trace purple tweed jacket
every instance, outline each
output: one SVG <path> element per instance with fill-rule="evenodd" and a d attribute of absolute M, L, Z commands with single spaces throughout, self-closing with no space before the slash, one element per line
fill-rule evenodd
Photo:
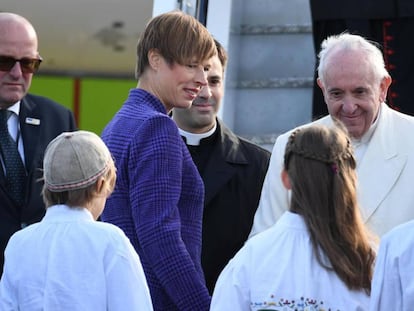
<path fill-rule="evenodd" d="M 108 199 L 101 219 L 119 226 L 130 239 L 141 259 L 149 287 L 155 310 L 209 310 L 210 297 L 206 287 L 201 265 L 201 232 L 203 209 L 204 185 L 175 124 L 170 118 L 161 102 L 151 94 L 141 89 L 132 89 L 125 103 L 103 131 L 102 138 L 112 153 L 117 167 L 117 181 L 114 193 Z"/>

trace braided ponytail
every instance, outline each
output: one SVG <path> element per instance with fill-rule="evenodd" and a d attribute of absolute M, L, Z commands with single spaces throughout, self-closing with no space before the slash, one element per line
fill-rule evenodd
<path fill-rule="evenodd" d="M 303 216 L 309 230 L 315 254 L 320 264 L 327 269 L 334 270 L 350 289 L 364 289 L 369 293 L 371 281 L 374 253 L 371 248 L 367 232 L 362 222 L 356 196 L 356 163 L 351 145 L 345 127 L 337 121 L 336 126 L 330 128 L 322 125 L 315 125 L 300 128 L 292 132 L 287 143 L 284 158 L 284 168 L 287 172 L 292 186 L 292 192 L 290 210 Z"/>

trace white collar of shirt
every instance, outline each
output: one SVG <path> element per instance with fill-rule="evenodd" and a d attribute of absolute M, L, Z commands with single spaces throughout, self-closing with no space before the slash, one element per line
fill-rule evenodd
<path fill-rule="evenodd" d="M 352 138 L 351 141 L 354 146 L 356 146 L 362 144 L 367 144 L 370 140 L 377 126 L 378 122 L 378 120 L 380 116 L 378 115 L 377 119 L 374 122 L 370 127 L 366 133 L 359 139 L 356 139 Z"/>
<path fill-rule="evenodd" d="M 8 122 L 8 126 L 9 132 L 13 139 L 17 142 L 18 146 L 18 150 L 23 162 L 24 163 L 25 163 L 25 159 L 23 141 L 21 134 L 20 128 L 19 115 L 21 101 L 18 101 L 18 102 L 8 108 L 8 110 L 13 112 L 13 114 L 9 117 Z"/>
<path fill-rule="evenodd" d="M 18 102 L 8 108 L 9 111 L 13 112 L 11 116 L 8 119 L 7 123 L 9 132 L 12 138 L 17 142 L 18 146 L 18 150 L 24 164 L 26 162 L 25 161 L 23 141 L 21 138 L 20 131 L 19 116 L 20 106 L 21 102 L 19 100 Z"/>
<path fill-rule="evenodd" d="M 378 120 L 380 119 L 381 109 L 381 105 L 379 111 L 379 112 L 377 117 L 373 124 L 370 127 L 366 133 L 359 139 L 355 139 L 351 138 L 351 143 L 354 149 L 354 151 L 357 162 L 361 161 L 364 155 L 367 148 L 369 142 L 372 137 L 374 132 L 378 125 Z"/>
<path fill-rule="evenodd" d="M 20 131 L 19 126 L 19 117 L 20 105 L 20 101 L 13 105 L 8 108 L 9 112 L 10 111 L 14 113 L 9 117 L 8 122 L 8 126 L 9 132 L 12 137 L 15 141 L 18 141 L 18 136 Z"/>
<path fill-rule="evenodd" d="M 307 231 L 307 226 L 306 224 L 303 216 L 299 214 L 291 212 L 292 211 L 288 210 L 284 212 L 284 214 L 279 218 L 280 223 L 296 229 L 299 230 L 303 230 Z"/>
<path fill-rule="evenodd" d="M 47 222 L 51 221 L 58 222 L 69 222 L 81 220 L 90 221 L 94 221 L 93 217 L 91 213 L 88 209 L 81 207 L 70 207 L 66 205 L 63 204 L 53 205 L 46 209 L 46 214 L 42 220 Z"/>
<path fill-rule="evenodd" d="M 199 142 L 204 138 L 211 136 L 216 130 L 217 126 L 217 122 L 212 129 L 207 132 L 199 134 L 193 133 L 188 132 L 183 130 L 179 128 L 179 131 L 180 135 L 186 138 L 186 144 L 188 145 L 197 146 L 201 143 Z"/>
<path fill-rule="evenodd" d="M 18 102 L 8 108 L 8 110 L 13 112 L 18 116 L 19 116 L 20 106 L 20 101 L 18 101 Z"/>

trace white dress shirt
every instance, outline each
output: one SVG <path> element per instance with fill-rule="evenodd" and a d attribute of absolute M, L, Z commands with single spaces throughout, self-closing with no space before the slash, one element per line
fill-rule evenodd
<path fill-rule="evenodd" d="M 12 112 L 9 117 L 7 121 L 7 125 L 9 133 L 12 138 L 17 144 L 19 153 L 22 160 L 23 165 L 25 165 L 25 159 L 23 142 L 21 138 L 19 119 L 20 101 L 8 108 L 9 111 Z M 5 168 L 3 159 L 1 153 L 0 155 L 0 159 L 2 167 L 4 172 L 6 171 Z"/>
<path fill-rule="evenodd" d="M 42 221 L 17 232 L 12 236 L 5 251 L 5 262 L 4 271 L 0 284 L 0 310 L 5 311 L 11 310 L 30 311 L 41 310 L 45 311 L 68 310 L 74 311 L 119 310 L 153 310 L 150 296 L 143 270 L 138 256 L 127 238 L 119 228 L 111 224 L 94 221 L 92 214 L 87 210 L 82 208 L 74 209 L 64 205 L 55 205 L 47 209 L 46 214 Z"/>
<path fill-rule="evenodd" d="M 23 163 L 25 163 L 24 150 L 23 141 L 21 135 L 19 119 L 20 103 L 20 101 L 7 109 L 12 112 L 14 113 L 9 117 L 8 122 L 8 129 L 11 136 L 17 143 L 19 153 L 22 159 Z"/>
<path fill-rule="evenodd" d="M 377 257 L 372 285 L 370 311 L 386 311 L 391 310 L 406 311 L 410 311 L 414 310 L 414 279 L 413 275 L 414 267 L 414 220 L 396 227 L 386 234 L 381 240 L 380 248 Z"/>
<path fill-rule="evenodd" d="M 222 272 L 217 282 L 212 298 L 211 311 L 220 311 L 235 310 L 239 311 L 256 310 L 305 310 L 314 311 L 318 310 L 353 311 L 368 310 L 369 298 L 365 292 L 350 290 L 335 273 L 324 268 L 319 264 L 313 252 L 312 245 L 307 228 L 302 216 L 286 211 L 275 225 L 250 239 L 229 263 Z"/>

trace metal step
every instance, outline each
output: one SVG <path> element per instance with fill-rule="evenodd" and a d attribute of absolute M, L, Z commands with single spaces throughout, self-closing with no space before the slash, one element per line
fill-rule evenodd
<path fill-rule="evenodd" d="M 224 110 L 224 121 L 238 134 L 270 150 L 277 136 L 288 130 L 311 120 L 313 76 L 315 60 L 309 4 L 307 0 L 258 0 L 254 1 L 240 0 L 233 0 L 233 9 L 229 43 L 229 60 L 226 72 L 226 98 Z"/>
<path fill-rule="evenodd" d="M 312 24 L 286 24 L 282 25 L 278 24 L 255 24 L 251 25 L 245 24 L 238 27 L 232 27 L 231 33 L 235 34 L 246 35 L 269 35 L 292 34 L 312 34 Z"/>
<path fill-rule="evenodd" d="M 231 87 L 245 89 L 257 89 L 280 88 L 313 88 L 313 77 L 289 77 L 287 78 L 275 78 L 256 80 L 233 81 L 233 82 L 229 81 Z"/>

